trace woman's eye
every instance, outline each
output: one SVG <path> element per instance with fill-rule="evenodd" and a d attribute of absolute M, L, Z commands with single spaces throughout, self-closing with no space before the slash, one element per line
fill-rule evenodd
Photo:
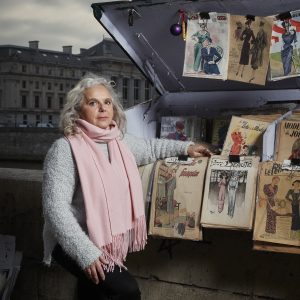
<path fill-rule="evenodd" d="M 90 101 L 88 104 L 88 105 L 93 107 L 97 105 L 96 101 Z"/>
<path fill-rule="evenodd" d="M 113 102 L 109 99 L 107 99 L 106 101 L 105 99 L 105 104 L 109 105 Z"/>

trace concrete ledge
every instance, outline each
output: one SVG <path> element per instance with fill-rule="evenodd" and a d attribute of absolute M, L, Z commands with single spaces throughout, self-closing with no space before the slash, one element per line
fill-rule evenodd
<path fill-rule="evenodd" d="M 0 159 L 31 160 L 37 160 L 42 161 L 44 158 L 49 148 L 54 141 L 61 136 L 61 135 L 57 129 L 31 128 L 0 128 Z"/>
<path fill-rule="evenodd" d="M 47 267 L 42 264 L 43 249 L 42 242 L 42 229 L 43 225 L 41 195 L 42 170 L 31 170 L 0 168 L 0 234 L 16 235 L 16 248 L 23 252 L 23 259 L 21 268 L 11 300 L 76 300 L 76 279 L 71 275 L 58 266 Z"/>
<path fill-rule="evenodd" d="M 189 300 L 244 300 L 250 300 L 249 296 L 245 295 L 241 295 L 223 291 L 214 290 L 183 285 L 170 283 L 166 282 L 160 282 L 155 280 L 143 279 L 138 279 L 139 284 L 143 293 L 144 299 L 152 299 L 175 300 L 180 300 L 184 299 Z M 251 297 L 251 300 L 260 300 L 264 298 Z"/>
<path fill-rule="evenodd" d="M 8 181 L 8 180 L 28 182 L 38 182 L 40 185 L 42 182 L 42 170 L 36 170 L 20 169 L 4 168 L 0 168 L 0 179 Z"/>
<path fill-rule="evenodd" d="M 146 249 L 142 252 L 129 254 L 127 264 L 129 271 L 139 280 L 144 300 L 185 299 L 189 300 L 198 299 L 210 300 L 281 299 L 300 299 L 300 286 L 298 282 L 300 275 L 300 256 L 296 255 L 252 251 L 252 232 L 206 229 L 204 233 L 205 242 L 181 241 L 172 247 L 159 251 L 164 240 L 150 237 Z M 48 268 L 42 265 L 42 227 L 43 223 L 41 201 L 41 192 L 42 170 L 0 169 L 0 233 L 16 235 L 17 249 L 23 252 L 24 258 L 20 274 L 17 281 L 12 300 L 76 300 L 76 280 L 58 266 Z"/>
<path fill-rule="evenodd" d="M 170 294 L 173 300 L 185 299 L 175 293 L 176 289 L 184 291 L 187 300 L 194 299 L 198 294 L 198 299 L 253 299 L 254 295 L 260 299 L 300 299 L 300 287 L 297 281 L 300 275 L 300 257 L 296 255 L 252 251 L 252 233 L 244 232 L 208 229 L 204 232 L 205 242 L 181 241 L 171 249 L 172 258 L 167 250 L 159 251 L 162 241 L 161 239 L 155 239 L 150 237 L 145 251 L 138 253 L 129 254 L 127 265 L 129 269 L 142 283 L 142 291 L 150 294 L 149 298 L 145 295 L 145 299 L 171 299 Z M 155 287 L 159 285 L 161 292 L 160 297 Z"/>
<path fill-rule="evenodd" d="M 59 266 L 54 264 L 50 268 L 45 266 L 39 262 L 28 257 L 26 257 L 22 264 L 22 268 L 17 280 L 13 295 L 12 296 L 12 300 L 76 300 L 77 284 L 76 278 L 71 275 Z"/>

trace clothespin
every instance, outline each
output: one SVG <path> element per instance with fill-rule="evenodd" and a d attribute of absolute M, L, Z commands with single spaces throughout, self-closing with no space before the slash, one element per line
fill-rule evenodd
<path fill-rule="evenodd" d="M 185 15 L 185 11 L 181 9 L 178 10 L 178 11 L 180 15 L 180 17 L 179 17 L 181 21 L 182 31 L 182 37 L 185 42 L 186 38 L 186 26 Z"/>
<path fill-rule="evenodd" d="M 140 19 L 141 15 L 135 10 L 137 9 L 131 8 L 129 9 L 128 10 L 128 24 L 129 26 L 133 26 L 134 16 L 135 13 Z"/>
<path fill-rule="evenodd" d="M 251 15 L 246 15 L 245 17 L 247 21 L 251 23 L 255 21 L 255 16 Z"/>
<path fill-rule="evenodd" d="M 234 162 L 240 163 L 240 155 L 229 155 L 228 161 L 231 163 Z"/>
<path fill-rule="evenodd" d="M 206 19 L 206 20 L 210 19 L 210 16 L 208 12 L 201 12 L 200 11 L 199 16 L 201 19 Z"/>
<path fill-rule="evenodd" d="M 300 166 L 300 159 L 298 158 L 292 158 L 291 161 L 291 165 L 294 166 Z"/>
<path fill-rule="evenodd" d="M 178 155 L 178 160 L 181 161 L 187 161 L 188 159 L 188 155 Z"/>
<path fill-rule="evenodd" d="M 285 21 L 283 20 L 291 19 L 292 17 L 290 12 L 288 11 L 289 12 L 285 12 L 277 15 L 276 18 L 278 20 Z"/>

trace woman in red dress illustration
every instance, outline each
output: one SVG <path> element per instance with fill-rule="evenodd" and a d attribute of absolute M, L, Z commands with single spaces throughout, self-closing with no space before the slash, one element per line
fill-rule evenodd
<path fill-rule="evenodd" d="M 275 210 L 274 211 L 275 205 L 275 197 L 278 191 L 278 184 L 280 180 L 281 179 L 277 176 L 273 176 L 271 184 L 265 184 L 263 190 L 264 193 L 267 197 L 267 204 L 266 208 L 267 212 L 266 222 L 265 231 L 267 233 L 275 234 L 276 232 L 276 218 L 277 214 Z"/>
<path fill-rule="evenodd" d="M 230 155 L 239 155 L 241 151 L 242 147 L 244 143 L 244 140 L 240 131 L 235 131 L 231 133 L 231 137 L 233 141 L 233 145 L 231 146 Z"/>

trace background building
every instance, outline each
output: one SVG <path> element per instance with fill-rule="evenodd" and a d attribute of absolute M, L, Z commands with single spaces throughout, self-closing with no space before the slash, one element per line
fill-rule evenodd
<path fill-rule="evenodd" d="M 57 126 L 61 109 L 64 105 L 67 92 L 88 72 L 97 73 L 116 83 L 116 89 L 124 108 L 130 107 L 153 98 L 155 92 L 152 86 L 113 40 L 104 38 L 102 42 L 88 49 L 81 49 L 80 54 L 72 54 L 72 46 L 63 46 L 63 52 L 39 49 L 39 41 L 29 41 L 29 47 L 6 45 L 0 46 L 0 126 L 9 127 L 47 127 Z"/>

